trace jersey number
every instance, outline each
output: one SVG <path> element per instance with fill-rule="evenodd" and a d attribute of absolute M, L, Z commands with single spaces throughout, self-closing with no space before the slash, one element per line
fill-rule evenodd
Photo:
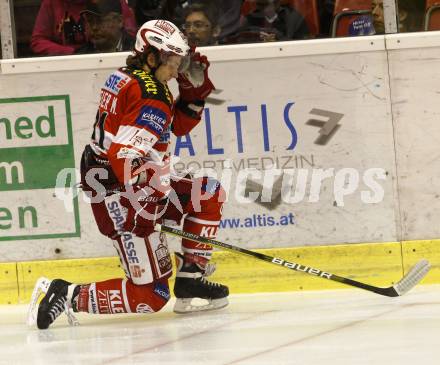
<path fill-rule="evenodd" d="M 97 128 L 99 131 L 99 139 L 98 144 L 101 149 L 104 149 L 104 144 L 103 146 L 105 133 L 104 132 L 104 127 L 105 121 L 108 115 L 108 113 L 104 111 L 105 112 L 100 113 L 99 109 L 96 114 L 96 118 L 92 135 L 92 140 L 97 141 L 96 138 L 96 134 Z"/>

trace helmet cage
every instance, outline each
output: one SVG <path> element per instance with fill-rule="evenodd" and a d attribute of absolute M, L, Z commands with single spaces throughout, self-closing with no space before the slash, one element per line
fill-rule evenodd
<path fill-rule="evenodd" d="M 169 60 L 171 56 L 179 56 L 181 60 L 181 61 L 178 67 L 178 73 L 183 73 L 188 69 L 190 62 L 190 56 L 188 55 L 182 56 L 174 54 L 176 53 L 170 52 L 160 51 L 159 56 L 160 54 L 160 63 L 165 65 L 169 63 Z"/>

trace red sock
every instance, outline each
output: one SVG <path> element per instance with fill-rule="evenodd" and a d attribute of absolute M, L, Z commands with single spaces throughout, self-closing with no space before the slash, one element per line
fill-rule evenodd
<path fill-rule="evenodd" d="M 138 313 L 157 312 L 166 304 L 170 297 L 167 279 L 144 285 L 134 285 L 131 280 L 123 279 L 112 279 L 110 280 L 82 285 L 78 295 L 76 307 L 78 311 L 103 314 L 130 313 Z"/>

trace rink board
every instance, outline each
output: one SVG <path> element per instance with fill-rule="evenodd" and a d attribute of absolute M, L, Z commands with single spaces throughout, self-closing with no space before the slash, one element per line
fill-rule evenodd
<path fill-rule="evenodd" d="M 234 47 L 218 47 L 207 50 L 211 61 L 210 75 L 219 91 L 211 96 L 219 102 L 207 101 L 201 123 L 187 136 L 173 139 L 174 166 L 177 172 L 190 169 L 194 174 L 215 174 L 229 194 L 223 210 L 223 220 L 218 238 L 227 242 L 240 242 L 243 247 L 251 249 L 367 242 L 398 242 L 398 213 L 395 208 L 395 161 L 387 61 L 383 36 L 369 39 L 333 40 L 242 46 L 237 54 Z M 2 195 L 0 199 L 0 257 L 5 261 L 42 260 L 72 258 L 105 257 L 114 255 L 114 247 L 98 231 L 90 208 L 82 192 L 72 188 L 78 180 L 78 168 L 83 148 L 90 140 L 100 89 L 117 62 L 124 64 L 123 55 L 87 55 L 58 58 L 2 61 L 0 79 L 0 121 L 0 140 L 8 142 L 0 145 L 0 176 Z M 59 153 L 49 153 L 34 162 L 30 160 L 35 146 L 51 151 L 62 147 L 70 158 L 60 165 Z M 323 140 L 320 134 L 334 122 L 327 137 Z M 295 188 L 304 183 L 301 197 Z M 255 200 L 246 198 L 250 193 L 259 194 Z M 300 172 L 308 176 L 298 182 Z M 275 183 L 265 180 L 273 174 Z M 328 174 L 320 183 L 320 173 Z M 176 83 L 170 83 L 175 92 Z"/>
<path fill-rule="evenodd" d="M 181 159 L 174 164 L 184 168 L 209 168 L 220 177 L 231 171 L 230 198 L 224 209 L 224 223 L 217 239 L 251 249 L 264 249 L 339 274 L 388 285 L 399 278 L 412 263 L 423 257 L 430 259 L 435 266 L 424 282 L 438 282 L 440 195 L 438 191 L 440 165 L 438 107 L 437 61 L 440 57 L 440 33 L 426 33 L 219 47 L 206 49 L 212 65 L 210 73 L 219 91 L 206 106 L 201 123 L 191 134 L 174 141 L 174 154 Z M 109 54 L 0 61 L 0 259 L 1 263 L 0 286 L 3 302 L 26 301 L 36 276 L 66 275 L 73 280 L 84 274 L 83 281 L 99 280 L 121 274 L 116 259 L 101 259 L 115 254 L 111 241 L 99 234 L 88 203 L 73 187 L 78 180 L 78 167 L 83 146 L 89 141 L 100 89 L 110 72 L 122 65 L 127 54 Z M 248 259 L 222 253 L 217 256 L 223 267 L 218 273 L 235 291 L 295 290 L 333 287 L 333 283 L 261 264 L 260 270 Z M 304 197 L 293 202 L 277 179 L 270 184 L 274 189 L 269 202 L 263 201 L 263 179 L 258 173 L 241 182 L 238 175 L 247 168 L 265 172 L 272 165 L 280 169 L 293 170 L 298 181 L 300 170 L 308 173 Z M 313 190 L 310 174 L 316 170 L 330 172 L 318 191 Z M 241 201 L 240 192 L 258 192 L 256 202 Z M 380 169 L 384 175 L 367 176 L 370 169 Z M 353 184 L 355 188 L 344 196 L 340 193 Z M 171 241 L 171 250 L 179 249 L 177 241 Z"/>
<path fill-rule="evenodd" d="M 394 179 L 396 175 L 392 125 L 387 61 L 383 37 L 348 40 L 317 40 L 294 42 L 210 48 L 206 50 L 211 61 L 210 76 L 215 82 L 218 91 L 211 96 L 218 102 L 208 100 L 200 124 L 188 135 L 173 141 L 174 165 L 177 170 L 190 169 L 199 174 L 214 173 L 230 194 L 222 212 L 224 221 L 218 238 L 227 242 L 239 242 L 249 249 L 368 242 L 397 242 Z M 89 142 L 101 86 L 114 68 L 124 64 L 124 54 L 18 60 L 5 60 L 1 62 L 0 100 L 8 108 L 0 110 L 0 118 L 8 121 L 0 126 L 0 139 L 6 139 L 8 145 L 0 145 L 0 156 L 4 156 L 6 146 L 11 156 L 0 169 L 0 181 L 7 174 L 2 194 L 7 202 L 0 202 L 6 226 L 0 233 L 0 257 L 5 261 L 13 261 L 114 256 L 112 244 L 98 232 L 89 206 L 81 192 L 76 197 L 72 188 L 77 180 L 79 162 L 84 145 Z M 64 163 L 64 168 L 71 169 L 61 189 L 56 190 L 54 178 L 45 187 L 53 192 L 55 196 L 41 196 L 40 177 L 28 176 L 35 166 L 42 177 L 53 176 L 47 169 L 58 161 L 57 155 L 49 155 L 44 163 L 26 164 L 29 148 L 36 145 L 46 148 L 64 147 L 74 154 L 73 163 Z M 267 203 L 263 194 L 263 187 L 268 171 L 279 173 Z M 303 196 L 296 202 L 294 192 L 299 169 L 307 175 Z M 316 170 L 330 174 L 321 183 L 313 184 Z M 54 233 L 65 239 L 44 236 L 54 221 Z M 380 169 L 384 176 L 367 177 L 371 169 Z M 344 196 L 345 178 L 350 180 L 350 191 Z M 259 195 L 255 201 L 246 198 L 250 191 Z M 23 210 L 29 206 L 33 213 L 24 217 Z M 27 196 L 26 201 L 15 198 L 18 192 Z M 329 134 L 324 141 L 320 137 L 323 128 Z M 329 120 L 338 122 L 328 132 Z M 364 203 L 364 196 L 379 199 Z M 62 197 L 57 207 L 50 201 Z M 371 180 L 380 188 L 377 195 Z"/>
<path fill-rule="evenodd" d="M 440 228 L 436 219 L 440 212 L 439 178 L 440 160 L 437 138 L 440 132 L 437 116 L 436 60 L 440 57 L 440 35 L 434 32 L 427 34 L 413 34 L 335 39 L 218 47 L 205 49 L 212 63 L 210 72 L 218 91 L 207 104 L 200 123 L 190 135 L 174 140 L 175 169 L 210 169 L 230 191 L 218 239 L 252 249 L 390 242 L 440 238 Z M 103 257 L 115 255 L 110 241 L 98 232 L 90 208 L 82 193 L 72 188 L 78 180 L 78 166 L 83 148 L 89 141 L 101 87 L 110 72 L 124 63 L 126 53 L 12 60 L 0 61 L 0 260 L 4 262 Z M 272 166 L 285 171 L 267 184 L 274 188 L 263 198 L 265 179 Z M 301 191 L 300 172 L 307 173 L 302 199 L 295 201 L 293 191 Z M 316 171 L 329 173 L 317 190 L 312 181 Z M 257 171 L 241 181 L 240 174 L 247 169 Z M 248 193 L 258 193 L 255 201 L 243 199 Z M 345 180 L 352 189 L 344 196 Z"/>
<path fill-rule="evenodd" d="M 17 263 L 0 263 L 0 304 L 12 304 L 20 302 L 19 297 L 19 289 L 17 273 Z"/>
<path fill-rule="evenodd" d="M 403 257 L 401 243 L 342 245 L 337 246 L 269 249 L 257 250 L 261 253 L 327 271 L 331 273 L 378 286 L 390 286 L 397 282 L 421 256 L 431 261 L 433 268 L 422 283 L 438 283 L 440 279 L 439 241 L 403 242 Z M 0 264 L 0 304 L 28 303 L 36 280 L 41 276 L 52 278 L 59 277 L 79 283 L 105 280 L 117 277 L 125 277 L 116 257 L 105 258 L 41 261 Z M 339 289 L 347 288 L 347 286 L 331 281 L 296 272 L 234 253 L 218 251 L 213 255 L 218 268 L 211 279 L 228 285 L 232 294 L 247 293 Z M 171 289 L 174 282 L 174 276 L 170 281 Z"/>

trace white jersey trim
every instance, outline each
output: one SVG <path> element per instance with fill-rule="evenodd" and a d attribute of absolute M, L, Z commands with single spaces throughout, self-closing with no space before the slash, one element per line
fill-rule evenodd
<path fill-rule="evenodd" d="M 142 151 L 146 154 L 151 150 L 153 145 L 157 142 L 158 139 L 155 135 L 144 129 L 133 126 L 128 125 L 119 127 L 117 134 L 112 142 L 127 146 L 132 146 Z"/>
<path fill-rule="evenodd" d="M 195 222 L 196 223 L 207 225 L 218 226 L 220 222 L 221 221 L 213 221 L 205 220 L 189 216 L 188 216 L 184 219 Z"/>

